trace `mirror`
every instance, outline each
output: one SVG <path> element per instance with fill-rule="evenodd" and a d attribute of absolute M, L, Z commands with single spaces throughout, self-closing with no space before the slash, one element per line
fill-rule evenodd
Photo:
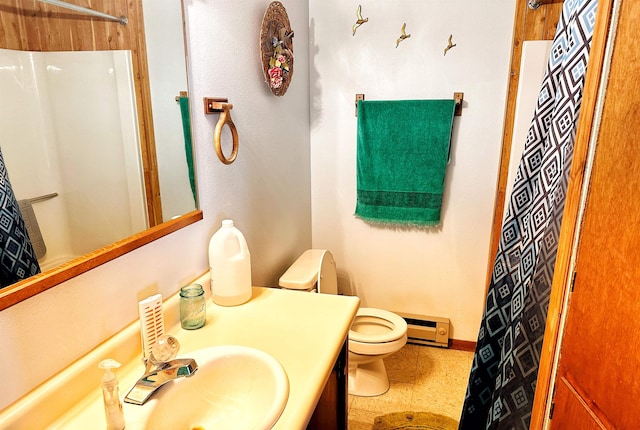
<path fill-rule="evenodd" d="M 74 4 L 116 16 L 127 16 L 127 25 L 38 2 L 28 3 L 0 2 L 0 20 L 4 28 L 0 35 L 0 46 L 3 50 L 30 51 L 36 54 L 53 54 L 48 51 L 126 51 L 130 62 L 130 90 L 133 115 L 129 120 L 133 134 L 139 137 L 139 148 L 135 148 L 134 155 L 142 163 L 122 169 L 138 171 L 137 192 L 141 204 L 137 211 L 144 223 L 134 222 L 131 230 L 120 237 L 109 236 L 106 242 L 93 241 L 93 245 L 60 265 L 55 262 L 41 273 L 0 290 L 0 310 L 12 305 L 182 227 L 202 219 L 202 213 L 197 210 L 191 156 L 189 152 L 190 126 L 186 99 L 187 89 L 182 8 L 181 0 L 117 0 L 95 4 L 86 0 L 75 0 Z M 64 174 L 71 177 L 70 182 L 84 182 L 69 174 L 77 171 L 97 169 L 103 160 L 85 162 L 74 159 L 82 152 L 90 153 L 91 138 L 85 138 L 84 142 L 73 151 L 71 156 L 59 157 L 75 161 L 74 168 L 64 167 Z M 54 197 L 37 205 L 52 204 L 70 197 L 54 189 L 37 195 L 19 195 L 19 190 L 14 190 L 17 199 L 37 199 L 41 194 Z M 107 97 L 101 95 L 94 98 L 93 123 L 97 124 L 110 113 L 98 111 Z M 69 101 L 71 92 L 52 90 L 49 99 L 60 103 Z M 71 139 L 86 121 L 67 121 L 76 128 L 55 134 Z M 102 233 L 102 229 L 89 226 L 80 234 L 87 235 L 87 231 Z M 14 183 L 11 162 L 5 158 L 12 183 Z M 35 211 L 39 221 L 46 223 L 48 217 Z M 58 116 L 67 108 L 57 108 L 52 116 Z M 94 201 L 106 200 L 99 190 Z M 114 181 L 137 183 L 120 177 Z M 23 173 L 28 163 L 22 162 L 20 169 Z M 80 82 L 89 80 L 80 75 Z M 35 62 L 29 59 L 29 68 Z M 127 191 L 132 194 L 130 183 Z M 36 167 L 38 176 L 42 171 Z M 171 163 L 180 159 L 180 164 Z M 77 221 L 68 223 L 77 226 Z"/>

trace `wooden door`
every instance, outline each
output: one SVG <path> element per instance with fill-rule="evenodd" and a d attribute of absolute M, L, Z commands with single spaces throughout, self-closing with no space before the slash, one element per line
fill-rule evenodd
<path fill-rule="evenodd" d="M 640 53 L 639 47 L 640 3 L 636 0 L 622 0 L 622 7 L 603 112 L 577 255 L 574 286 L 570 298 L 553 400 L 552 429 L 640 429 L 640 301 Z"/>

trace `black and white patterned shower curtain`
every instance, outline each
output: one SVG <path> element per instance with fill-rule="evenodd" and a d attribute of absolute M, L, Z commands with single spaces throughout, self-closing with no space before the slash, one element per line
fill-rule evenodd
<path fill-rule="evenodd" d="M 8 177 L 8 172 L 0 149 L 0 289 L 40 272 L 40 268 L 33 248 L 26 229 L 25 224 Z"/>
<path fill-rule="evenodd" d="M 557 245 L 575 139 L 575 134 L 596 13 L 597 0 L 565 0 L 562 14 L 553 43 L 546 72 L 502 227 L 499 248 L 495 260 L 461 418 L 459 429 L 528 429 L 530 421 L 557 249 Z"/>

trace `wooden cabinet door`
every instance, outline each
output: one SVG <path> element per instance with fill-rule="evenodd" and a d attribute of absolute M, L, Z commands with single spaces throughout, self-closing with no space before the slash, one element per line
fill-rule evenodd
<path fill-rule="evenodd" d="M 574 286 L 570 298 L 553 400 L 552 429 L 640 429 L 640 301 L 640 52 L 639 48 L 640 2 L 633 0 L 622 0 L 621 12 L 602 118 L 578 249 Z"/>
<path fill-rule="evenodd" d="M 348 425 L 348 341 L 346 338 L 332 371 L 326 384 L 306 430 L 346 430 Z"/>

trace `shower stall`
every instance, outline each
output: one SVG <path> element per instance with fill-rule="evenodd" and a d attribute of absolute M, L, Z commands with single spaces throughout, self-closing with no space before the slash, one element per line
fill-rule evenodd
<path fill-rule="evenodd" d="M 31 207 L 41 237 L 32 237 L 32 242 L 43 242 L 47 252 L 38 256 L 43 271 L 143 230 L 148 226 L 135 99 L 131 58 L 129 51 L 31 52 L 0 49 L 0 91 L 3 95 L 3 102 L 0 106 L 0 143 L 16 199 Z M 30 236 L 39 233 L 31 226 Z"/>

